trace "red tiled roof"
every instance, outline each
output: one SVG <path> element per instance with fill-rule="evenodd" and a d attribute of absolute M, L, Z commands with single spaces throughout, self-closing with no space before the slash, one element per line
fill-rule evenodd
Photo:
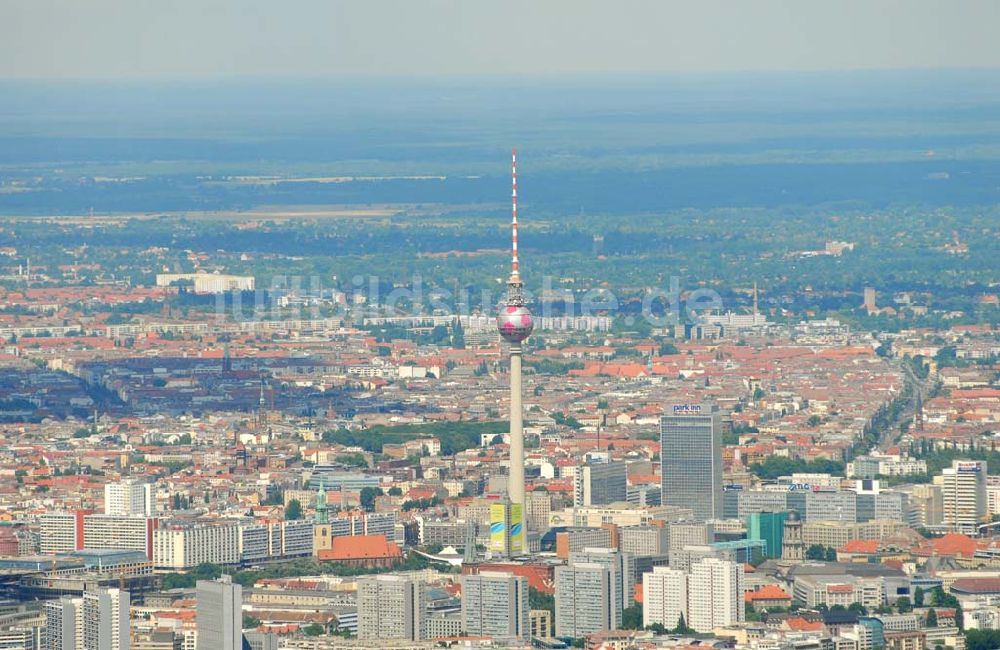
<path fill-rule="evenodd" d="M 986 577 L 982 578 L 961 578 L 954 581 L 951 588 L 967 593 L 1000 593 L 1000 578 L 992 577 Z"/>
<path fill-rule="evenodd" d="M 791 596 L 778 586 L 774 585 L 766 585 L 753 592 L 748 592 L 743 596 L 747 602 L 753 602 L 759 600 L 791 600 Z"/>
<path fill-rule="evenodd" d="M 957 533 L 950 533 L 941 537 L 927 540 L 916 549 L 915 554 L 922 556 L 955 556 L 972 557 L 979 546 L 977 542 L 968 536 Z"/>
<path fill-rule="evenodd" d="M 790 630 L 797 631 L 819 631 L 823 629 L 823 623 L 819 621 L 809 621 L 800 617 L 786 619 L 785 624 Z"/>
<path fill-rule="evenodd" d="M 859 539 L 849 541 L 837 550 L 846 553 L 872 554 L 877 552 L 879 541 L 877 540 Z"/>
<path fill-rule="evenodd" d="M 362 535 L 360 536 L 340 536 L 333 538 L 331 548 L 327 550 L 321 550 L 318 555 L 320 560 L 339 561 L 396 558 L 402 558 L 402 552 L 398 545 L 387 540 L 384 535 Z"/>

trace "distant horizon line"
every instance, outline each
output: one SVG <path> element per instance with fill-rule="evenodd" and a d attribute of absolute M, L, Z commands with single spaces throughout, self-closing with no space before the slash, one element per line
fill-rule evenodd
<path fill-rule="evenodd" d="M 125 76 L 38 77 L 24 76 L 0 76 L 0 83 L 6 84 L 143 83 L 291 82 L 332 81 L 403 82 L 495 80 L 506 81 L 523 81 L 537 79 L 591 79 L 595 78 L 628 80 L 643 79 L 724 79 L 744 77 L 784 77 L 832 75 L 855 76 L 897 74 L 958 74 L 1000 73 L 1000 66 L 983 66 L 900 67 L 788 69 L 765 69 L 759 68 L 703 70 L 643 70 L 623 71 L 607 70 L 520 73 L 512 72 L 464 73 L 390 73 L 344 72 L 325 74 L 232 74 L 183 76 L 179 75 Z"/>

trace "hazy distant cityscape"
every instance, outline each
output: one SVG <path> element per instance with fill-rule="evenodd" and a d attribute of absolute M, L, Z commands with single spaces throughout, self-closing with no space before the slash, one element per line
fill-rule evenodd
<path fill-rule="evenodd" d="M 692 2 L 572 3 L 329 2 L 21 3 L 0 1 L 0 646 L 13 650 L 312 650 L 465 648 L 635 650 L 999 650 L 1000 634 L 1000 51 L 995 38 L 1000 5 L 972 0 L 949 3 Z"/>

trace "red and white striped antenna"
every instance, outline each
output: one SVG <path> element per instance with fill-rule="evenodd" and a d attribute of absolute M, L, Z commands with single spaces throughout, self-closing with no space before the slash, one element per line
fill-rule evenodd
<path fill-rule="evenodd" d="M 517 155 L 516 148 L 512 148 L 512 221 L 511 225 L 512 231 L 512 266 L 510 284 L 520 284 L 518 249 L 518 230 L 517 207 L 517 174 L 516 169 Z"/>

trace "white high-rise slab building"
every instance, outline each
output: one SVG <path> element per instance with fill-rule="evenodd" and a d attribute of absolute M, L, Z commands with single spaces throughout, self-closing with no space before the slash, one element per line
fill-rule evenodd
<path fill-rule="evenodd" d="M 149 483 L 138 482 L 131 479 L 125 479 L 116 483 L 109 483 L 104 486 L 104 495 L 105 503 L 104 510 L 106 515 L 143 515 L 149 517 L 155 515 L 155 487 Z"/>
<path fill-rule="evenodd" d="M 225 520 L 175 524 L 165 527 L 159 527 L 153 531 L 153 562 L 157 568 L 172 569 L 186 569 L 195 567 L 203 563 L 210 563 L 223 565 L 240 563 L 240 521 L 234 520 Z"/>
<path fill-rule="evenodd" d="M 85 511 L 69 511 L 63 512 L 53 511 L 42 514 L 39 518 L 40 531 L 39 540 L 41 553 L 50 554 L 75 551 L 83 548 L 84 541 L 83 536 Z"/>
<path fill-rule="evenodd" d="M 196 615 L 197 635 L 196 650 L 242 650 L 243 645 L 242 624 L 242 587 L 238 584 L 233 584 L 228 576 L 224 575 L 218 581 L 197 581 L 196 586 Z"/>
<path fill-rule="evenodd" d="M 569 564 L 580 564 L 589 563 L 598 564 L 605 567 L 611 572 L 612 586 L 612 594 L 616 619 L 620 621 L 623 610 L 634 604 L 635 580 L 632 569 L 632 557 L 612 548 L 586 547 L 581 551 L 570 552 Z"/>
<path fill-rule="evenodd" d="M 688 626 L 699 632 L 708 633 L 717 627 L 727 626 L 745 620 L 745 608 L 743 588 L 744 573 L 743 566 L 739 563 L 712 558 L 707 558 L 693 565 L 688 580 L 688 607 L 689 615 Z"/>
<path fill-rule="evenodd" d="M 653 572 L 644 574 L 643 579 L 643 627 L 659 624 L 668 629 L 675 629 L 682 615 L 686 623 L 689 617 L 688 610 L 688 575 L 682 571 L 661 566 L 653 567 Z"/>
<path fill-rule="evenodd" d="M 475 575 L 462 576 L 462 628 L 467 635 L 500 638 L 526 638 L 530 633 L 529 606 L 529 590 L 527 578 L 503 572 L 484 571 Z"/>
<path fill-rule="evenodd" d="M 114 588 L 102 589 L 85 592 L 83 598 L 83 641 L 82 650 L 130 650 L 130 597 L 129 592 Z"/>
<path fill-rule="evenodd" d="M 658 567 L 643 576 L 643 615 L 644 625 L 660 624 L 669 629 L 676 628 L 682 616 L 687 627 L 701 633 L 710 633 L 716 628 L 731 625 L 745 620 L 744 593 L 743 587 L 744 577 L 742 564 L 715 558 L 706 558 L 694 564 L 688 573 L 675 568 Z"/>
<path fill-rule="evenodd" d="M 83 549 L 95 549 L 138 550 L 144 552 L 149 559 L 153 557 L 153 534 L 159 523 L 157 518 L 140 515 L 114 515 L 89 513 L 84 511 L 52 512 L 43 514 L 40 518 L 40 548 L 43 553 L 70 552 Z"/>
<path fill-rule="evenodd" d="M 80 650 L 83 646 L 83 598 L 63 597 L 58 600 L 47 601 L 44 606 L 46 621 L 42 641 L 43 647 L 47 650 Z"/>
<path fill-rule="evenodd" d="M 357 600 L 358 620 L 358 639 L 367 641 L 397 639 L 420 641 L 424 636 L 424 625 L 426 613 L 426 603 L 423 582 L 396 575 L 389 574 L 361 578 L 358 582 Z"/>
<path fill-rule="evenodd" d="M 131 650 L 130 623 L 130 596 L 128 592 L 114 588 L 98 588 L 85 591 L 82 597 L 66 597 L 45 603 L 44 609 L 46 620 L 42 636 L 42 647 L 46 650 Z"/>
<path fill-rule="evenodd" d="M 556 633 L 560 636 L 581 638 L 598 631 L 616 629 L 620 623 L 619 610 L 616 605 L 615 592 L 616 578 L 608 567 L 597 563 L 577 563 L 564 566 L 557 566 L 555 570 L 555 583 Z"/>

